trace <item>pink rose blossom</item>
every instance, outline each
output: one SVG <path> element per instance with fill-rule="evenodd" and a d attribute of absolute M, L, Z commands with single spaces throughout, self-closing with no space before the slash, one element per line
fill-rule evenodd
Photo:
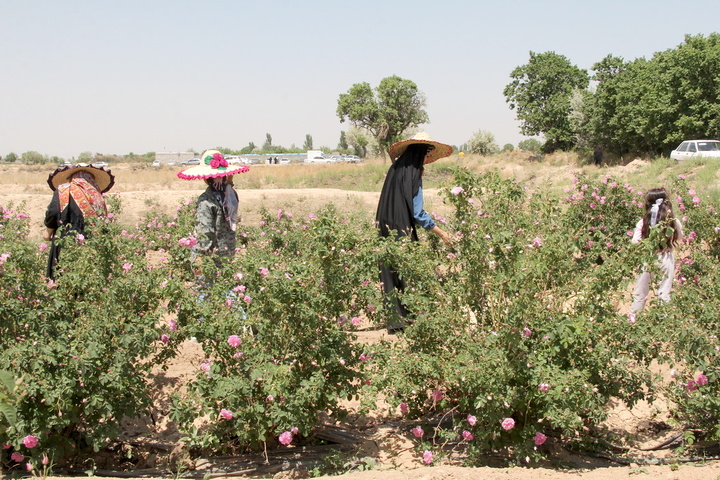
<path fill-rule="evenodd" d="M 531 336 L 532 335 L 532 331 L 529 328 L 525 327 L 521 335 L 522 337 L 526 337 L 526 338 Z"/>
<path fill-rule="evenodd" d="M 176 331 L 178 328 L 177 320 L 171 319 L 169 320 L 168 321 L 168 326 L 171 331 Z"/>
<path fill-rule="evenodd" d="M 296 427 L 292 427 L 290 431 L 293 435 L 297 435 L 299 431 L 300 430 Z"/>
<path fill-rule="evenodd" d="M 708 384 L 708 379 L 706 375 L 702 374 L 699 374 L 695 381 L 698 386 L 703 386 Z"/>
<path fill-rule="evenodd" d="M 204 362 L 200 364 L 200 369 L 205 372 L 209 372 L 211 369 L 211 363 L 209 362 Z"/>
<path fill-rule="evenodd" d="M 400 402 L 399 408 L 402 415 L 406 415 L 408 412 L 408 406 L 406 402 L 402 402 L 401 404 Z"/>
<path fill-rule="evenodd" d="M 533 239 L 533 243 L 532 246 L 536 248 L 542 246 L 542 240 L 540 237 L 536 237 Z"/>
<path fill-rule="evenodd" d="M 536 432 L 536 433 L 533 439 L 535 445 L 539 446 L 543 444 L 546 440 L 547 436 L 540 432 Z"/>
<path fill-rule="evenodd" d="M 82 234 L 78 234 L 75 239 L 77 244 L 84 244 L 85 240 L 85 236 Z"/>
<path fill-rule="evenodd" d="M 262 275 L 264 276 L 269 274 L 269 270 L 267 268 L 263 267 L 260 270 L 260 275 Z"/>
<path fill-rule="evenodd" d="M 472 426 L 476 425 L 477 419 L 476 417 L 472 415 L 468 415 L 467 418 L 468 423 Z"/>
<path fill-rule="evenodd" d="M 454 195 L 458 195 L 464 192 L 465 191 L 462 187 L 458 186 L 456 186 L 451 189 L 450 193 Z"/>
<path fill-rule="evenodd" d="M 418 438 L 420 438 L 423 436 L 424 432 L 424 430 L 419 426 L 415 426 L 411 431 L 414 436 Z"/>
<path fill-rule="evenodd" d="M 39 251 L 41 252 L 45 251 L 48 247 L 48 245 L 47 244 L 43 242 L 44 243 L 40 243 L 39 247 Z"/>
<path fill-rule="evenodd" d="M 126 274 L 132 269 L 133 265 L 132 263 L 124 263 L 122 268 L 124 273 L 126 273 Z"/>
<path fill-rule="evenodd" d="M 470 432 L 466 430 L 465 429 L 462 433 L 462 436 L 465 441 L 472 441 L 474 438 L 473 434 Z"/>
<path fill-rule="evenodd" d="M 36 447 L 38 443 L 38 441 L 37 437 L 32 435 L 27 435 L 29 436 L 24 437 L 22 442 L 24 446 L 31 449 L 32 448 Z"/>
<path fill-rule="evenodd" d="M 432 400 L 437 402 L 442 400 L 444 395 L 442 391 L 438 389 L 437 389 L 433 391 L 431 396 Z"/>
<path fill-rule="evenodd" d="M 225 419 L 228 420 L 229 420 L 233 418 L 233 414 L 232 412 L 224 408 L 220 410 L 220 416 Z"/>
<path fill-rule="evenodd" d="M 240 346 L 241 342 L 240 336 L 236 335 L 230 335 L 227 340 L 228 344 L 232 347 L 236 347 Z"/>
<path fill-rule="evenodd" d="M 12 461 L 13 461 L 18 463 L 23 461 L 25 457 L 19 452 L 13 452 L 10 457 Z"/>
<path fill-rule="evenodd" d="M 693 380 L 689 380 L 686 386 L 686 390 L 688 391 L 692 391 L 697 390 L 698 386 L 698 384 Z"/>
<path fill-rule="evenodd" d="M 252 298 L 246 295 L 246 297 L 245 295 L 243 299 L 246 303 L 250 303 L 252 302 Z"/>
<path fill-rule="evenodd" d="M 352 325 L 356 326 L 360 325 L 361 321 L 359 317 L 353 317 L 351 321 Z"/>
<path fill-rule="evenodd" d="M 699 204 L 701 200 L 699 197 L 695 196 L 692 200 L 694 204 Z"/>
<path fill-rule="evenodd" d="M 432 464 L 433 462 L 433 454 L 431 451 L 427 450 L 423 452 L 423 462 L 426 464 Z"/>
<path fill-rule="evenodd" d="M 162 334 L 160 338 L 160 339 L 163 344 L 167 344 L 169 341 L 169 336 L 166 334 Z"/>
<path fill-rule="evenodd" d="M 548 392 L 550 387 L 549 384 L 545 383 L 540 383 L 538 386 L 539 390 L 543 393 L 547 393 Z"/>
<path fill-rule="evenodd" d="M 501 423 L 501 425 L 503 429 L 508 431 L 514 428 L 515 424 L 515 423 L 514 419 L 508 417 L 504 419 Z"/>
<path fill-rule="evenodd" d="M 283 445 L 288 445 L 292 442 L 293 438 L 293 436 L 291 432 L 288 431 L 284 431 L 278 438 L 279 442 Z"/>

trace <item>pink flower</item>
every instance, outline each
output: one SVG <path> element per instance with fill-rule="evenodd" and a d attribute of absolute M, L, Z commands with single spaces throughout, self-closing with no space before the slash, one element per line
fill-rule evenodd
<path fill-rule="evenodd" d="M 32 435 L 27 435 L 29 436 L 24 437 L 22 442 L 25 447 L 30 448 L 30 449 L 35 447 L 38 443 L 38 441 L 37 437 Z"/>
<path fill-rule="evenodd" d="M 508 431 L 514 428 L 515 424 L 515 423 L 514 419 L 508 417 L 504 419 L 501 423 L 501 425 L 503 429 Z"/>
<path fill-rule="evenodd" d="M 49 459 L 47 455 L 44 455 L 41 462 L 44 465 L 48 465 L 49 463 Z"/>
<path fill-rule="evenodd" d="M 171 331 L 176 331 L 178 328 L 177 320 L 171 319 L 169 320 L 168 321 L 168 326 Z"/>
<path fill-rule="evenodd" d="M 166 334 L 162 334 L 160 338 L 161 342 L 165 344 L 167 344 L 169 341 L 169 336 Z"/>
<path fill-rule="evenodd" d="M 17 462 L 19 462 L 18 463 L 23 461 L 25 457 L 21 453 L 17 452 L 13 452 L 10 457 L 12 461 Z"/>
<path fill-rule="evenodd" d="M 476 425 L 477 419 L 476 417 L 472 415 L 468 415 L 467 418 L 468 423 L 472 426 Z"/>
<path fill-rule="evenodd" d="M 433 454 L 431 451 L 427 450 L 423 452 L 423 461 L 425 464 L 429 464 L 433 463 Z"/>
<path fill-rule="evenodd" d="M 190 238 L 181 238 L 178 243 L 182 246 L 187 247 L 192 247 L 197 244 L 197 239 L 193 237 L 188 237 Z"/>
<path fill-rule="evenodd" d="M 278 438 L 279 442 L 283 445 L 288 445 L 292 442 L 293 438 L 293 436 L 291 432 L 288 431 L 284 431 Z"/>
<path fill-rule="evenodd" d="M 246 303 L 250 303 L 252 302 L 252 298 L 246 295 L 246 297 L 245 295 L 243 299 Z"/>
<path fill-rule="evenodd" d="M 260 270 L 260 274 L 264 276 L 269 274 L 269 270 L 267 268 L 263 267 Z"/>
<path fill-rule="evenodd" d="M 220 410 L 220 416 L 225 419 L 228 420 L 229 420 L 233 418 L 233 414 L 232 412 L 224 408 Z"/>
<path fill-rule="evenodd" d="M 228 344 L 232 347 L 236 347 L 240 346 L 241 342 L 240 336 L 236 335 L 230 335 L 227 340 Z"/>
<path fill-rule="evenodd" d="M 200 369 L 205 372 L 209 372 L 211 368 L 211 363 L 209 362 L 204 362 L 200 364 Z"/>
<path fill-rule="evenodd" d="M 542 246 L 542 239 L 539 237 L 535 237 L 533 240 L 533 247 L 537 248 L 538 247 Z"/>
<path fill-rule="evenodd" d="M 423 436 L 424 432 L 424 430 L 419 426 L 415 426 L 411 431 L 413 435 L 417 438 L 421 438 Z"/>
<path fill-rule="evenodd" d="M 47 244 L 43 242 L 44 243 L 40 243 L 39 247 L 39 251 L 41 252 L 45 251 L 48 247 L 48 245 Z"/>
<path fill-rule="evenodd" d="M 540 432 L 536 432 L 536 433 L 533 439 L 534 443 L 538 446 L 543 444 L 546 440 L 547 436 Z"/>
<path fill-rule="evenodd" d="M 692 391 L 697 390 L 698 386 L 698 384 L 693 380 L 689 380 L 686 386 L 686 390 L 688 391 Z"/>
<path fill-rule="evenodd" d="M 408 406 L 406 402 L 402 402 L 401 404 L 400 402 L 399 408 L 402 415 L 406 415 L 408 412 Z"/>
<path fill-rule="evenodd" d="M 267 395 L 266 400 L 269 402 L 273 402 L 274 400 L 274 396 L 272 395 Z"/>
<path fill-rule="evenodd" d="M 701 199 L 699 197 L 695 196 L 696 197 L 693 197 L 692 201 L 696 204 L 700 203 Z"/>
<path fill-rule="evenodd" d="M 85 236 L 82 234 L 78 234 L 75 239 L 77 244 L 83 244 L 85 241 Z"/>
<path fill-rule="evenodd" d="M 538 386 L 539 390 L 543 393 L 547 393 L 548 392 L 550 388 L 549 384 L 545 383 L 540 383 Z"/>
<path fill-rule="evenodd" d="M 217 159 L 213 158 L 210 163 L 211 168 L 215 169 L 219 167 L 220 166 L 220 162 Z"/>
<path fill-rule="evenodd" d="M 442 400 L 444 395 L 442 391 L 438 389 L 437 389 L 432 392 L 432 400 L 437 402 Z"/>
<path fill-rule="evenodd" d="M 296 427 L 292 427 L 290 431 L 293 435 L 297 435 L 299 431 L 300 430 Z"/>
<path fill-rule="evenodd" d="M 351 322 L 354 326 L 358 326 L 361 322 L 360 318 L 358 317 L 353 317 L 351 321 Z"/>
<path fill-rule="evenodd" d="M 458 195 L 464 192 L 465 191 L 462 187 L 458 186 L 454 187 L 453 187 L 450 192 L 453 195 Z"/>
<path fill-rule="evenodd" d="M 695 381 L 698 386 L 703 386 L 708 384 L 708 379 L 706 375 L 702 374 L 700 374 L 696 379 Z"/>
<path fill-rule="evenodd" d="M 465 441 L 472 441 L 474 438 L 473 434 L 470 432 L 466 430 L 465 429 L 462 433 L 462 436 Z"/>
<path fill-rule="evenodd" d="M 525 327 L 522 332 L 521 336 L 526 338 L 531 336 L 532 332 L 529 328 Z"/>
<path fill-rule="evenodd" d="M 133 265 L 132 263 L 124 263 L 123 267 L 123 272 L 127 274 L 131 269 L 132 269 Z"/>

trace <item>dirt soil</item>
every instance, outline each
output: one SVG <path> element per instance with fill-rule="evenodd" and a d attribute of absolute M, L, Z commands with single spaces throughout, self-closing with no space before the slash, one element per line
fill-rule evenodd
<path fill-rule="evenodd" d="M 372 469 L 348 472 L 332 478 L 347 480 L 418 480 L 535 479 L 562 480 L 569 478 L 600 480 L 617 480 L 625 478 L 638 478 L 703 480 L 720 478 L 720 462 L 672 460 L 676 454 L 671 448 L 649 450 L 683 433 L 670 427 L 667 407 L 661 400 L 652 405 L 642 403 L 631 410 L 620 404 L 612 405 L 606 427 L 614 432 L 627 451 L 623 456 L 636 460 L 626 466 L 608 459 L 591 457 L 567 451 L 550 439 L 543 447 L 551 450 L 554 461 L 539 467 L 463 467 L 463 451 L 456 447 L 430 467 L 422 463 L 421 454 L 415 451 L 410 430 L 414 424 L 403 421 L 399 415 L 382 407 L 368 416 L 351 415 L 347 423 L 335 426 L 359 442 L 354 457 L 356 466 L 372 465 Z M 126 478 L 175 477 L 167 465 L 167 461 L 179 462 L 187 468 L 186 475 L 195 478 L 218 478 L 231 475 L 228 469 L 216 468 L 231 461 L 227 457 L 189 460 L 177 448 L 171 455 L 170 450 L 179 444 L 180 435 L 167 418 L 169 395 L 193 377 L 203 356 L 201 346 L 193 342 L 185 342 L 181 353 L 167 371 L 157 373 L 155 411 L 147 421 L 124 422 L 124 447 L 142 453 L 130 472 L 114 475 L 116 460 L 104 465 L 101 457 L 96 465 L 105 476 Z M 251 224 L 259 219 L 258 209 L 263 206 L 271 210 L 283 207 L 297 214 L 315 211 L 330 202 L 343 208 L 375 211 L 378 192 L 353 192 L 331 189 L 259 189 L 238 191 L 244 222 Z M 173 212 L 182 202 L 195 200 L 204 187 L 201 182 L 132 183 L 132 177 L 120 168 L 112 168 L 117 178 L 113 193 L 122 197 L 123 211 L 117 218 L 122 223 L 135 224 L 151 211 Z M 16 184 L 4 182 L 0 191 L 0 207 L 24 202 L 23 211 L 30 215 L 32 227 L 31 239 L 41 242 L 43 216 L 51 194 L 45 183 L 47 172 L 33 181 Z M 285 468 L 270 472 L 232 475 L 274 478 L 307 478 L 307 468 L 292 468 L 298 459 L 318 454 L 316 450 L 290 446 L 276 452 L 268 452 L 270 459 L 284 459 Z M 399 340 L 383 331 L 369 328 L 359 332 L 359 342 L 374 343 L 384 339 Z M 425 192 L 427 210 L 442 213 L 443 206 L 434 189 Z M 547 176 L 568 175 L 569 167 L 547 170 Z M 262 453 L 249 460 L 262 465 Z M 645 464 L 641 459 L 650 460 L 656 464 Z M 357 405 L 347 404 L 352 411 Z"/>

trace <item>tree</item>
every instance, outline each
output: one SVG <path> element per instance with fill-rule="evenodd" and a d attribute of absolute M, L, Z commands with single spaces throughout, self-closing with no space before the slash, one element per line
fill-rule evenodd
<path fill-rule="evenodd" d="M 306 134 L 305 142 L 304 143 L 303 147 L 306 151 L 314 149 L 313 148 L 313 140 L 312 135 L 308 134 Z"/>
<path fill-rule="evenodd" d="M 264 144 L 263 145 L 263 150 L 270 150 L 272 147 L 272 135 L 271 137 L 270 133 L 266 133 L 266 140 Z"/>
<path fill-rule="evenodd" d="M 495 141 L 494 136 L 490 131 L 479 130 L 473 134 L 473 135 L 467 143 L 467 151 L 474 154 L 487 155 L 493 154 L 498 152 L 499 148 Z"/>
<path fill-rule="evenodd" d="M 368 130 L 376 140 L 380 149 L 384 154 L 392 143 L 401 139 L 402 134 L 409 128 L 428 122 L 429 118 L 424 109 L 426 102 L 425 96 L 419 91 L 417 86 L 414 82 L 395 76 L 383 78 L 378 87 L 373 90 L 366 82 L 355 84 L 346 93 L 339 95 L 337 113 L 341 122 L 347 120 L 355 126 Z"/>
<path fill-rule="evenodd" d="M 502 149 L 504 151 L 514 151 L 514 147 L 512 144 L 508 143 L 509 144 L 505 144 Z"/>
<path fill-rule="evenodd" d="M 571 64 L 565 56 L 550 52 L 538 54 L 531 51 L 528 64 L 515 68 L 511 74 L 512 82 L 507 85 L 503 92 L 511 109 L 517 109 L 517 117 L 521 122 L 521 133 L 525 135 L 544 135 L 546 139 L 544 147 L 548 152 L 558 149 L 570 149 L 573 145 L 573 133 L 569 118 L 570 110 L 570 98 L 574 89 L 587 89 L 589 82 L 589 77 L 587 72 Z"/>
<path fill-rule="evenodd" d="M 340 134 L 340 139 L 338 145 L 338 149 L 343 152 L 348 150 L 348 143 L 347 143 L 345 131 L 341 131 Z"/>
<path fill-rule="evenodd" d="M 5 162 L 12 163 L 17 162 L 18 158 L 17 154 L 13 153 L 15 152 L 9 152 L 5 157 Z"/>
<path fill-rule="evenodd" d="M 248 154 L 252 153 L 256 148 L 254 142 L 250 141 L 248 145 L 242 149 L 241 149 L 240 153 L 241 155 Z"/>
<path fill-rule="evenodd" d="M 86 152 L 81 152 L 78 156 L 78 162 L 81 163 L 86 163 L 91 164 L 94 160 L 94 155 L 93 153 L 89 151 L 84 151 Z"/>
<path fill-rule="evenodd" d="M 538 154 L 542 148 L 542 143 L 538 140 L 533 138 L 529 138 L 519 142 L 518 147 L 520 150 L 533 152 Z"/>
<path fill-rule="evenodd" d="M 346 135 L 347 143 L 354 149 L 354 154 L 362 158 L 367 156 L 371 136 L 367 130 L 356 127 L 351 127 Z"/>
<path fill-rule="evenodd" d="M 47 160 L 43 155 L 38 152 L 34 151 L 29 151 L 23 153 L 20 158 L 20 161 L 25 164 L 30 165 L 41 164 L 45 164 Z"/>

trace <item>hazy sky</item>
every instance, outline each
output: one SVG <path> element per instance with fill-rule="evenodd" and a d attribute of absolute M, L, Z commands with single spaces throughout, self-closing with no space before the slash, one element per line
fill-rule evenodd
<path fill-rule="evenodd" d="M 260 146 L 269 132 L 275 145 L 302 147 L 306 134 L 312 135 L 315 146 L 336 147 L 341 131 L 350 128 L 336 116 L 337 98 L 355 83 L 367 82 L 374 87 L 386 76 L 396 75 L 414 81 L 426 97 L 430 123 L 423 127 L 437 140 L 460 146 L 479 129 L 491 131 L 499 145 L 521 141 L 519 126 L 502 93 L 513 69 L 528 62 L 530 52 L 555 51 L 585 70 L 610 53 L 631 60 L 675 47 L 683 42 L 685 34 L 708 34 L 719 30 L 717 0 L 606 0 L 602 1 L 528 0 L 411 0 L 252 0 L 0 0 L 0 155 L 30 151 L 69 158 L 85 151 L 112 154 L 197 150 L 219 146 L 239 150 L 251 141 Z"/>

